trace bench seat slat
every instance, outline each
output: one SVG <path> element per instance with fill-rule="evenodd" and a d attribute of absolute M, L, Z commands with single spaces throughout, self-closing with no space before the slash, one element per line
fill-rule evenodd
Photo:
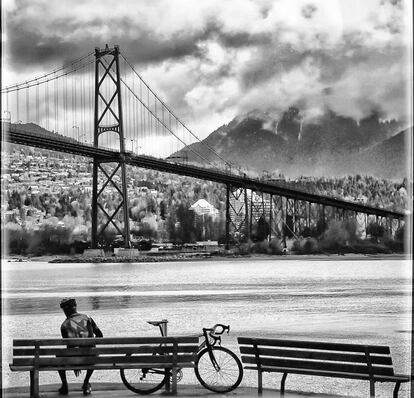
<path fill-rule="evenodd" d="M 61 357 L 40 357 L 38 360 L 39 367 L 50 365 L 54 366 L 63 365 L 78 365 L 85 364 L 90 365 L 94 364 L 129 363 L 145 363 L 149 364 L 156 363 L 173 363 L 173 355 L 136 355 L 128 356 L 122 355 L 124 356 L 83 356 Z M 12 365 L 17 366 L 28 366 L 34 364 L 34 358 L 14 358 Z M 177 355 L 177 362 L 188 362 L 196 359 L 196 355 Z"/>
<path fill-rule="evenodd" d="M 39 342 L 43 346 L 56 346 L 65 345 L 84 346 L 91 345 L 91 342 L 96 345 L 125 344 L 151 344 L 172 343 L 176 342 L 180 344 L 186 344 L 184 343 L 194 344 L 199 342 L 199 336 L 184 336 L 180 337 L 130 337 L 110 338 L 112 337 L 104 338 L 70 338 L 56 339 L 17 339 L 13 340 L 13 347 L 32 346 Z"/>
<path fill-rule="evenodd" d="M 321 371 L 330 371 L 338 373 L 344 372 L 345 373 L 350 373 L 367 374 L 369 373 L 367 365 L 361 365 L 345 363 L 332 362 L 289 359 L 280 358 L 260 357 L 260 363 L 262 367 L 282 367 L 287 368 L 310 369 Z M 393 371 L 392 367 L 386 367 L 374 366 L 372 367 L 374 374 L 382 375 L 393 375 Z M 242 362 L 249 364 L 256 364 L 257 361 L 255 357 L 250 357 L 242 356 Z"/>
<path fill-rule="evenodd" d="M 260 356 L 271 356 L 295 358 L 304 358 L 316 360 L 323 360 L 343 362 L 366 363 L 366 358 L 365 354 L 342 353 L 325 351 L 320 351 L 302 350 L 298 351 L 293 349 L 285 349 L 263 348 L 261 347 L 257 349 Z M 392 365 L 392 359 L 388 356 L 371 355 L 371 360 L 373 364 Z M 241 354 L 255 355 L 256 351 L 253 346 L 241 346 L 240 349 Z"/>
<path fill-rule="evenodd" d="M 152 353 L 160 354 L 163 353 L 172 353 L 174 349 L 172 345 L 164 347 L 143 345 L 133 346 L 97 347 L 88 347 L 66 348 L 65 346 L 50 348 L 39 348 L 39 356 L 62 355 L 70 356 L 77 355 L 118 354 Z M 34 348 L 15 348 L 13 351 L 13 357 L 30 356 L 34 356 L 35 350 Z M 187 353 L 196 352 L 198 349 L 198 345 L 178 345 L 177 350 L 178 353 Z"/>
<path fill-rule="evenodd" d="M 294 374 L 304 374 L 312 376 L 336 377 L 343 378 L 355 379 L 364 380 L 369 380 L 369 375 L 366 374 L 339 372 L 321 371 L 309 369 L 292 368 L 278 367 L 263 367 L 260 369 L 264 372 L 276 372 Z M 375 381 L 382 382 L 405 381 L 409 381 L 409 376 L 403 375 L 383 376 L 385 375 L 375 375 L 374 378 Z M 243 369 L 250 370 L 258 370 L 258 368 L 254 366 L 247 366 Z"/>
<path fill-rule="evenodd" d="M 282 347 L 288 347 L 312 349 L 352 352 L 365 352 L 365 347 L 369 347 L 370 353 L 381 354 L 390 354 L 390 350 L 388 346 L 364 345 L 359 344 L 337 343 L 324 342 L 291 340 L 277 339 L 270 339 L 260 338 L 260 339 L 245 337 L 239 337 L 238 341 L 240 345 L 253 345 L 253 342 L 259 346 Z"/>
<path fill-rule="evenodd" d="M 111 370 L 126 369 L 157 368 L 165 368 L 165 363 L 156 363 L 150 364 L 146 363 L 128 364 L 116 364 L 107 364 L 85 365 L 58 366 L 45 366 L 38 369 L 41 371 L 73 370 L 79 369 L 80 370 L 86 370 L 90 369 L 101 370 Z M 18 366 L 10 365 L 10 369 L 13 371 L 29 371 L 33 370 L 33 366 Z M 194 368 L 195 366 L 194 362 L 180 362 L 177 364 L 177 368 Z M 171 364 L 168 365 L 167 368 L 172 368 Z"/>

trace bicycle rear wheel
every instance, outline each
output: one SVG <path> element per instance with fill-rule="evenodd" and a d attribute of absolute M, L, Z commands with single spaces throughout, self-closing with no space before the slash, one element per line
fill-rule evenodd
<path fill-rule="evenodd" d="M 141 394 L 150 394 L 162 388 L 166 382 L 165 369 L 156 369 L 150 368 L 148 369 L 121 369 L 120 372 L 121 378 L 125 386 L 130 390 L 136 393 Z"/>
<path fill-rule="evenodd" d="M 198 355 L 195 371 L 196 376 L 200 383 L 206 388 L 214 392 L 223 393 L 231 391 L 238 387 L 243 377 L 243 367 L 238 357 L 233 352 L 226 348 L 222 347 L 211 347 L 212 353 L 218 366 L 217 369 L 214 365 L 210 356 L 208 348 L 204 348 Z"/>

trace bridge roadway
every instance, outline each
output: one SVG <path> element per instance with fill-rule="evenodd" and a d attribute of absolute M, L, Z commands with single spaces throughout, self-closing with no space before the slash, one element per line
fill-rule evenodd
<path fill-rule="evenodd" d="M 45 134 L 32 132 L 24 129 L 24 125 L 12 124 L 2 121 L 2 140 L 17 144 L 36 147 L 88 157 L 96 158 L 101 160 L 118 162 L 123 159 L 129 165 L 212 181 L 237 187 L 244 188 L 273 195 L 282 196 L 291 199 L 299 200 L 366 214 L 397 219 L 404 219 L 404 213 L 373 207 L 320 195 L 309 193 L 280 186 L 275 183 L 269 183 L 254 179 L 229 173 L 216 169 L 208 169 L 192 165 L 186 165 L 172 162 L 144 155 L 137 155 L 130 152 L 121 153 L 117 151 L 79 142 L 71 138 L 52 133 Z"/>

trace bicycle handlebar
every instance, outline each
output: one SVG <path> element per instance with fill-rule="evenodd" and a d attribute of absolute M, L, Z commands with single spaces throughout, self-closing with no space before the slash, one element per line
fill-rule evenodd
<path fill-rule="evenodd" d="M 230 325 L 227 325 L 227 326 L 223 324 L 215 324 L 211 329 L 210 335 L 211 334 L 218 335 L 222 335 L 226 330 L 228 335 L 230 331 Z"/>

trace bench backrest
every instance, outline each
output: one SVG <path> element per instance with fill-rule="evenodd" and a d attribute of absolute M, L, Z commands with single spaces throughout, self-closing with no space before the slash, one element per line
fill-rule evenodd
<path fill-rule="evenodd" d="M 238 339 L 243 363 L 263 367 L 273 367 L 297 369 L 309 369 L 341 373 L 356 373 L 371 376 L 375 375 L 390 376 L 394 375 L 389 346 L 380 346 L 325 342 L 272 339 L 263 339 L 240 337 Z"/>
<path fill-rule="evenodd" d="M 151 365 L 152 363 L 181 364 L 188 364 L 196 360 L 199 336 L 187 336 L 185 337 L 149 337 L 137 338 L 133 337 L 113 338 L 82 338 L 60 339 L 31 339 L 27 340 L 19 339 L 13 340 L 13 366 L 33 366 L 37 367 L 48 366 L 54 367 L 98 364 L 102 365 L 109 364 L 124 365 L 126 366 L 138 363 Z"/>

